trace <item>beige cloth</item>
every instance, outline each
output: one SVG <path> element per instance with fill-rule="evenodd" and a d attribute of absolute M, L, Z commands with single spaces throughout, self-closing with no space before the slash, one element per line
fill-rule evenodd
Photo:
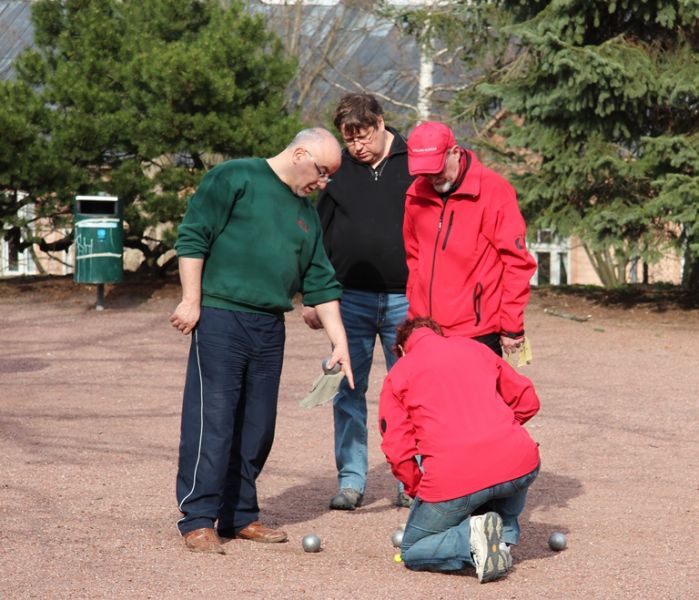
<path fill-rule="evenodd" d="M 308 395 L 300 401 L 299 405 L 305 408 L 310 408 L 324 404 L 333 399 L 338 392 L 339 386 L 344 375 L 343 371 L 335 374 L 322 374 L 315 380 Z"/>

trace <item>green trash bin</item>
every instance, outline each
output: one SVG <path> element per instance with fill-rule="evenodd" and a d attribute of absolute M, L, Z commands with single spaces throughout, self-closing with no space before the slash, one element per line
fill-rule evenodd
<path fill-rule="evenodd" d="M 123 278 L 123 210 L 117 197 L 107 196 L 77 196 L 75 202 L 75 260 L 74 281 L 78 283 L 87 283 L 100 284 L 121 282 Z"/>

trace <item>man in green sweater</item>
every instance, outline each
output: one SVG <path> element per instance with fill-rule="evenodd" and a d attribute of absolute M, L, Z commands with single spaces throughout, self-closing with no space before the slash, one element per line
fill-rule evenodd
<path fill-rule="evenodd" d="M 259 520 L 256 482 L 272 446 L 285 337 L 284 313 L 292 309 L 292 297 L 302 292 L 305 305 L 315 306 L 333 347 L 330 366 L 339 362 L 350 385 L 354 385 L 346 336 L 339 310 L 341 287 L 323 248 L 319 217 L 306 196 L 325 187 L 340 164 L 340 146 L 325 128 L 303 129 L 281 153 L 269 159 L 254 158 L 226 161 L 208 172 L 190 201 L 176 240 L 183 297 L 169 320 L 183 334 L 193 333 L 183 399 L 179 461 L 176 490 L 182 518 L 177 525 L 188 549 L 197 552 L 225 553 L 220 538 L 241 538 L 262 542 L 285 542 L 287 533 L 264 526 Z"/>

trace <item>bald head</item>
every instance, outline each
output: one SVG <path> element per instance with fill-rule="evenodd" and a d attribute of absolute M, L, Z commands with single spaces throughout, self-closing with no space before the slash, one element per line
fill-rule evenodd
<path fill-rule="evenodd" d="M 339 157 L 341 151 L 341 147 L 335 137 L 326 129 L 319 127 L 315 127 L 302 130 L 298 132 L 286 149 L 291 149 L 299 146 L 308 148 L 309 146 L 316 148 L 326 144 L 332 149 L 336 149 Z"/>
<path fill-rule="evenodd" d="M 331 175 L 339 168 L 341 160 L 341 148 L 339 143 L 336 139 L 328 130 L 318 127 L 301 130 L 280 154 L 268 160 L 271 167 L 284 183 L 289 186 L 293 193 L 302 197 L 307 196 L 317 189 L 324 189 L 328 182 Z"/>

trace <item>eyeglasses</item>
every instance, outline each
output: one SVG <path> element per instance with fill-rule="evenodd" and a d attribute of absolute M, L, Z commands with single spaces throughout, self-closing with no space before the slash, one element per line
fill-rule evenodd
<path fill-rule="evenodd" d="M 352 137 L 344 137 L 343 135 L 343 140 L 346 145 L 355 145 L 360 144 L 365 147 L 367 144 L 371 143 L 377 130 L 372 128 L 365 133 L 361 135 L 356 135 Z"/>
<path fill-rule="evenodd" d="M 311 159 L 317 172 L 318 176 L 318 181 L 322 182 L 327 184 L 332 181 L 330 174 L 326 172 L 319 167 L 315 161 L 313 155 L 309 151 L 304 149 L 304 150 L 308 155 Z"/>

